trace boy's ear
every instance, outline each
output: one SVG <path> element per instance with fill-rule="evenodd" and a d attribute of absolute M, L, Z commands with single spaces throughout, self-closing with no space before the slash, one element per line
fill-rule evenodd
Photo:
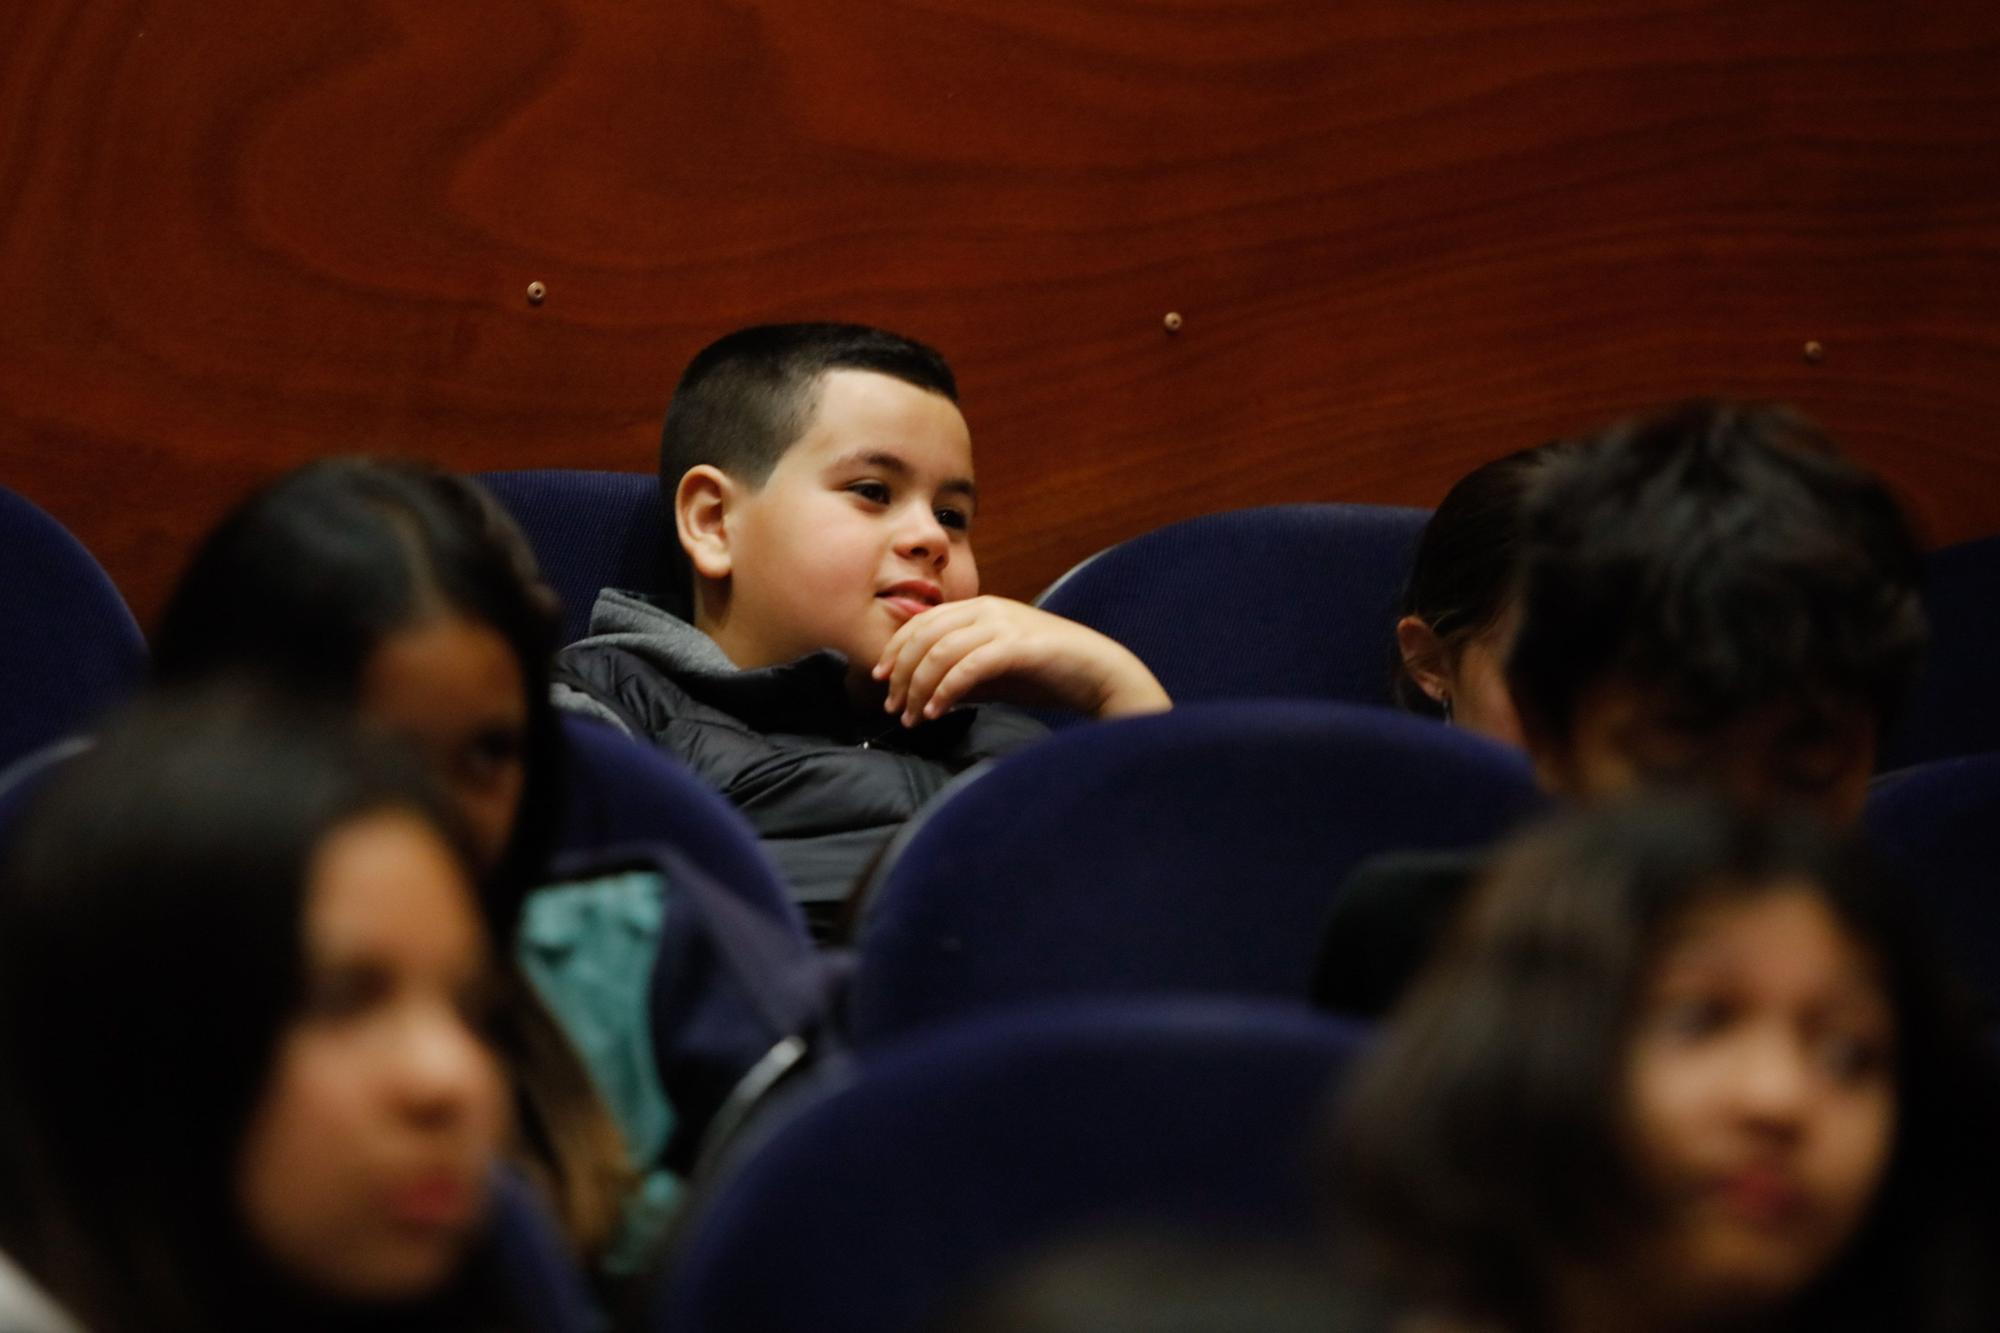
<path fill-rule="evenodd" d="M 675 490 L 674 515 L 678 540 L 697 576 L 709 579 L 725 579 L 731 571 L 730 535 L 727 521 L 740 490 L 735 480 L 713 465 L 701 464 L 687 470 Z"/>
<path fill-rule="evenodd" d="M 1428 697 L 1442 705 L 1448 699 L 1451 682 L 1446 668 L 1443 644 L 1427 622 L 1413 614 L 1398 619 L 1395 630 L 1398 647 L 1405 670 Z"/>

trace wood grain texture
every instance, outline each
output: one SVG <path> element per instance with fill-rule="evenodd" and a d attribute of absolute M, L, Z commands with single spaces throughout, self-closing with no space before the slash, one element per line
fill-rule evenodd
<path fill-rule="evenodd" d="M 685 358 L 716 333 L 752 320 L 841 316 L 903 329 L 940 345 L 959 367 L 980 456 L 982 563 L 990 589 L 1026 596 L 1100 545 L 1205 509 L 1307 498 L 1428 504 L 1476 461 L 1644 404 L 1706 391 L 1797 401 L 1901 487 L 1934 541 L 2000 529 L 2000 16 L 1979 1 L 1361 0 L 903 0 L 835 6 L 716 0 L 626 6 L 597 0 L 13 0 L 0 13 L 0 249 L 12 301 L 0 329 L 0 480 L 47 506 L 92 546 L 147 621 L 198 533 L 252 482 L 308 456 L 357 449 L 418 453 L 469 469 L 532 466 L 648 468 L 667 391 Z"/>

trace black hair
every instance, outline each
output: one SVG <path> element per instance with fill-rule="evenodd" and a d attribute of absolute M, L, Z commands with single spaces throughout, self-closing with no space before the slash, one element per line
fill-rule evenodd
<path fill-rule="evenodd" d="M 833 370 L 856 370 L 882 374 L 957 403 L 959 390 L 953 372 L 941 353 L 908 337 L 862 325 L 831 321 L 751 326 L 723 336 L 699 351 L 683 372 L 670 401 L 661 436 L 658 479 L 670 529 L 663 545 L 660 583 L 663 601 L 690 613 L 694 573 L 672 532 L 671 517 L 680 480 L 692 467 L 707 464 L 753 486 L 761 486 L 787 450 L 804 435 L 817 409 L 821 377 Z"/>
<path fill-rule="evenodd" d="M 1400 602 L 1398 616 L 1422 619 L 1438 640 L 1442 667 L 1453 666 L 1467 643 L 1492 629 L 1516 598 L 1523 509 L 1532 484 L 1552 458 L 1577 446 L 1553 440 L 1485 463 L 1457 480 L 1438 505 L 1421 534 Z M 1392 646 L 1391 679 L 1395 699 L 1404 710 L 1442 717 L 1442 707 L 1415 682 L 1400 650 Z"/>
<path fill-rule="evenodd" d="M 1600 806 L 1531 833 L 1508 850 L 1402 1005 L 1343 1108 L 1337 1152 L 1347 1267 L 1358 1279 L 1440 1313 L 1522 1329 L 1551 1326 L 1551 1275 L 1566 1263 L 1604 1261 L 1641 1231 L 1651 1207 L 1623 1144 L 1623 1067 L 1637 1008 L 1666 934 L 1696 907 L 1784 888 L 1809 887 L 1878 964 L 1895 1024 L 1896 1130 L 1889 1164 L 1868 1219 L 1837 1265 L 1800 1299 L 1804 1328 L 1989 1328 L 1996 1309 L 1983 1255 L 1996 1238 L 1985 1213 L 2000 1182 L 1990 1125 L 1999 1106 L 1991 1054 L 1977 1036 L 1966 994 L 1948 979 L 1928 936 L 1855 846 L 1801 815 L 1748 812 L 1709 797 Z"/>
<path fill-rule="evenodd" d="M 538 576 L 531 550 L 516 525 L 484 489 L 463 476 L 417 462 L 340 457 L 308 463 L 251 494 L 203 542 L 166 606 L 155 641 L 155 676 L 163 685 L 223 678 L 247 679 L 301 698 L 351 706 L 357 702 L 367 659 L 388 637 L 446 609 L 494 629 L 512 649 L 527 694 L 526 778 L 512 835 L 498 868 L 484 878 L 482 902 L 501 947 L 513 1029 L 508 1061 L 522 1095 L 523 1166 L 539 1177 L 577 1248 L 592 1255 L 610 1238 L 627 1178 L 623 1144 L 576 1051 L 511 960 L 520 909 L 526 894 L 544 880 L 562 815 L 565 748 L 548 687 L 560 616 L 556 598 Z"/>
<path fill-rule="evenodd" d="M 1869 474 L 1839 457 L 1823 433 L 1788 409 L 1703 401 L 1615 425 L 1557 464 L 1534 488 L 1524 520 L 1522 620 L 1505 673 L 1529 734 L 1560 742 L 1569 736 L 1576 704 L 1591 686 L 1616 675 L 1662 690 L 1692 716 L 1715 723 L 1793 696 L 1820 710 L 1858 703 L 1886 730 L 1914 678 L 1928 634 L 1920 600 L 1921 558 L 1909 525 L 1889 492 Z"/>
<path fill-rule="evenodd" d="M 498 632 L 512 651 L 524 682 L 528 718 L 525 786 L 511 840 L 485 891 L 500 935 L 510 937 L 522 894 L 542 877 L 561 815 L 561 727 L 550 700 L 550 664 L 560 630 L 556 597 L 539 578 L 531 551 L 513 521 L 481 487 L 465 477 L 417 462 L 338 458 L 308 463 L 257 490 L 228 514 L 199 547 L 165 607 L 154 638 L 154 678 L 168 684 L 238 675 L 307 698 L 352 705 L 359 696 L 367 661 L 386 639 L 441 612 L 454 612 Z"/>
<path fill-rule="evenodd" d="M 97 1333 L 267 1326 L 285 1285 L 250 1243 L 236 1198 L 238 1150 L 272 1069 L 279 1040 L 303 999 L 305 900 L 316 850 L 340 827 L 379 812 L 407 813 L 434 830 L 472 882 L 471 854 L 450 808 L 405 751 L 330 713 L 224 691 L 147 699 L 50 780 L 11 840 L 0 902 L 0 1247 Z"/>

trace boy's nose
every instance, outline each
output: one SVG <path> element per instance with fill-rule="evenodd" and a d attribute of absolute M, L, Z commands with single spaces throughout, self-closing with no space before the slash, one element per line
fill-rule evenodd
<path fill-rule="evenodd" d="M 898 552 L 907 558 L 928 560 L 941 569 L 949 558 L 950 550 L 949 540 L 941 523 L 926 510 L 924 519 L 912 521 L 902 534 L 898 546 Z"/>

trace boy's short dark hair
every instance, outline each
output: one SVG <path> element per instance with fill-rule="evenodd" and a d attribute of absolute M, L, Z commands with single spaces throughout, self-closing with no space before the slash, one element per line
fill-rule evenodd
<path fill-rule="evenodd" d="M 1662 690 L 1699 722 L 1719 722 L 1778 700 L 1802 696 L 1809 706 L 1864 704 L 1886 728 L 1912 684 L 1928 635 L 1920 599 L 1921 557 L 1906 518 L 1880 481 L 1840 457 L 1823 432 L 1789 409 L 1700 400 L 1613 426 L 1550 469 L 1535 489 L 1524 516 L 1523 619 L 1506 669 L 1510 687 L 1529 727 L 1559 742 L 1569 736 L 1575 706 L 1587 688 L 1615 675 Z"/>
<path fill-rule="evenodd" d="M 936 350 L 907 337 L 861 325 L 821 322 L 753 326 L 725 335 L 698 352 L 681 376 L 668 409 L 661 437 L 660 477 L 663 494 L 669 498 L 688 469 L 706 463 L 751 484 L 761 484 L 787 450 L 804 434 L 816 406 L 820 376 L 835 369 L 862 370 L 889 376 L 957 402 L 957 384 L 948 363 Z"/>
<path fill-rule="evenodd" d="M 859 370 L 885 375 L 958 402 L 957 383 L 945 358 L 934 349 L 908 337 L 862 325 L 831 321 L 751 326 L 721 337 L 697 353 L 681 376 L 670 403 L 661 435 L 659 474 L 662 501 L 670 514 L 681 478 L 693 467 L 708 464 L 756 487 L 762 484 L 787 450 L 803 436 L 817 407 L 820 377 L 832 370 Z M 661 587 L 670 594 L 690 588 L 693 574 L 671 534 L 665 544 Z"/>

